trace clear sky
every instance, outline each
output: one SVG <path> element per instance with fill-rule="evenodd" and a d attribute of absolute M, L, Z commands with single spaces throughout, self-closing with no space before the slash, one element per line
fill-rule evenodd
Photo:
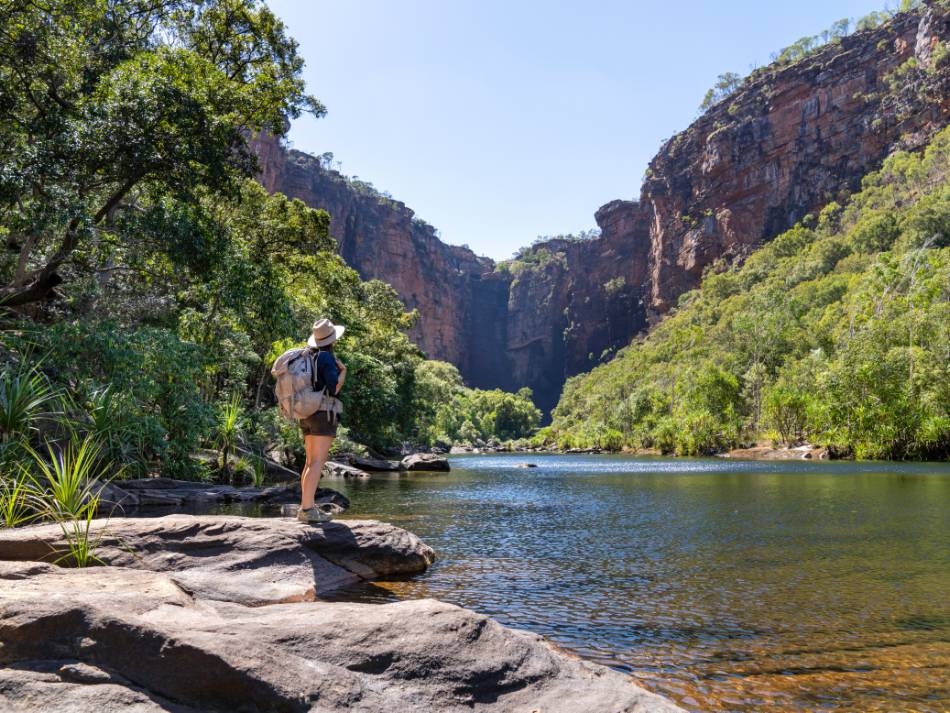
<path fill-rule="evenodd" d="M 445 242 L 469 245 L 477 252 L 500 260 L 540 235 L 567 233 L 595 227 L 593 212 L 611 199 L 636 197 L 646 165 L 664 140 L 690 124 L 705 91 L 724 71 L 747 73 L 751 65 L 767 64 L 770 54 L 804 35 L 817 33 L 841 17 L 859 17 L 884 5 L 872 0 L 720 1 L 512 0 L 266 0 L 300 43 L 309 90 L 329 107 L 325 119 L 300 118 L 289 132 L 294 147 L 312 153 L 333 152 L 344 174 L 367 180 L 413 208 L 417 215 L 438 228 Z"/>

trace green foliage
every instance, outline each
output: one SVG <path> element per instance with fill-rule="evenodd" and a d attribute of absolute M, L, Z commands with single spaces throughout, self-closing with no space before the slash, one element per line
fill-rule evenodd
<path fill-rule="evenodd" d="M 15 307 L 47 299 L 58 283 L 73 279 L 72 268 L 87 262 L 89 250 L 126 246 L 138 233 L 127 226 L 148 219 L 155 204 L 184 216 L 206 195 L 228 195 L 256 168 L 243 138 L 249 133 L 264 130 L 283 135 L 289 120 L 304 111 L 322 114 L 323 106 L 303 92 L 302 61 L 273 12 L 255 0 L 101 0 L 73 0 L 57 3 L 11 3 L 0 16 L 0 135 L 0 214 L 12 257 L 0 265 L 0 303 Z M 174 251 L 174 238 L 167 245 L 159 233 L 150 252 Z"/>
<path fill-rule="evenodd" d="M 732 94 L 741 86 L 743 79 L 741 75 L 731 72 L 727 72 L 719 75 L 712 88 L 707 91 L 699 107 L 701 112 L 703 112 Z"/>
<path fill-rule="evenodd" d="M 707 453 L 774 435 L 787 445 L 806 440 L 863 458 L 943 458 L 950 454 L 950 178 L 950 128 L 938 134 L 924 154 L 894 153 L 879 171 L 865 177 L 861 189 L 846 206 L 827 205 L 812 229 L 799 224 L 751 255 L 742 266 L 705 276 L 701 288 L 683 297 L 681 308 L 663 320 L 643 342 L 632 344 L 610 362 L 567 382 L 547 438 L 560 444 L 652 447 L 683 454 Z"/>
<path fill-rule="evenodd" d="M 420 363 L 416 369 L 416 390 L 413 408 L 416 415 L 419 440 L 425 443 L 447 445 L 460 442 L 474 443 L 479 441 L 516 439 L 528 436 L 538 427 L 542 413 L 533 405 L 531 389 L 523 388 L 515 394 L 498 390 L 478 390 L 465 387 L 456 367 L 442 362 L 429 361 Z"/>

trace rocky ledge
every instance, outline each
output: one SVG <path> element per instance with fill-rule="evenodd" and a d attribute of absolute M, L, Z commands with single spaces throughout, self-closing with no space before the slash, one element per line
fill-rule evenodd
<path fill-rule="evenodd" d="M 808 445 L 778 448 L 767 446 L 758 446 L 741 449 L 736 449 L 720 454 L 719 457 L 732 459 L 749 460 L 830 460 L 831 454 L 827 448 Z"/>
<path fill-rule="evenodd" d="M 5 711 L 63 710 L 78 711 L 283 711 L 391 713 L 407 711 L 600 711 L 677 711 L 676 707 L 636 686 L 627 676 L 562 654 L 537 635 L 507 629 L 485 616 L 429 599 L 381 605 L 318 602 L 249 607 L 229 602 L 197 598 L 166 574 L 122 568 L 62 569 L 48 564 L 0 562 L 0 703 Z"/>
<path fill-rule="evenodd" d="M 345 711 L 381 713 L 408 711 L 672 712 L 680 709 L 637 686 L 630 677 L 567 655 L 535 634 L 512 630 L 473 612 L 429 599 L 379 605 L 320 601 L 320 594 L 353 581 L 423 571 L 433 560 L 432 550 L 406 530 L 373 521 L 338 521 L 322 527 L 309 527 L 291 520 L 176 515 L 168 517 L 95 521 L 92 530 L 105 566 L 79 570 L 52 565 L 63 543 L 57 526 L 36 526 L 0 533 L 0 709 L 7 711 L 64 710 L 101 713 L 116 711 Z"/>

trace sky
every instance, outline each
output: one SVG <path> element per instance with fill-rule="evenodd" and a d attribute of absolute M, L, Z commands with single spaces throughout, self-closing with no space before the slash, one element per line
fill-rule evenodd
<path fill-rule="evenodd" d="M 367 181 L 405 203 L 438 230 L 444 242 L 468 245 L 479 254 L 502 260 L 541 235 L 572 233 L 596 227 L 593 213 L 608 200 L 637 198 L 645 168 L 663 141 L 689 125 L 705 92 L 724 71 L 747 73 L 751 67 L 767 64 L 771 54 L 802 36 L 817 33 L 841 17 L 859 17 L 884 5 L 872 0 L 720 1 L 514 0 L 266 0 L 300 45 L 308 90 L 328 106 L 325 118 L 303 117 L 295 121 L 288 136 L 294 148 L 316 154 L 332 151 L 343 173 Z"/>

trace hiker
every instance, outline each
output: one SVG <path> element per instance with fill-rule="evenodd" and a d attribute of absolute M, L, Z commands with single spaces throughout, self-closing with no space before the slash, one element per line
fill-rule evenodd
<path fill-rule="evenodd" d="M 338 396 L 345 380 L 346 368 L 334 353 L 334 344 L 345 331 L 344 327 L 335 325 L 328 319 L 319 319 L 314 323 L 307 347 L 289 349 L 276 360 L 271 370 L 275 380 L 275 394 L 280 410 L 284 417 L 297 423 L 302 430 L 307 460 L 301 475 L 301 503 L 296 517 L 303 522 L 320 523 L 332 519 L 330 513 L 316 505 L 314 500 L 322 469 L 326 463 L 330 448 L 336 436 L 339 417 L 342 411 L 342 403 Z"/>
<path fill-rule="evenodd" d="M 315 505 L 314 500 L 323 467 L 327 461 L 330 448 L 336 436 L 340 409 L 334 408 L 339 402 L 338 395 L 345 381 L 346 367 L 334 354 L 334 344 L 345 331 L 345 327 L 335 325 L 328 319 L 319 319 L 314 324 L 308 342 L 307 358 L 313 359 L 314 371 L 314 391 L 323 391 L 333 399 L 328 408 L 317 410 L 311 415 L 298 420 L 304 439 L 306 460 L 301 476 L 301 503 L 297 515 L 298 519 L 305 522 L 326 522 L 331 516 Z"/>

